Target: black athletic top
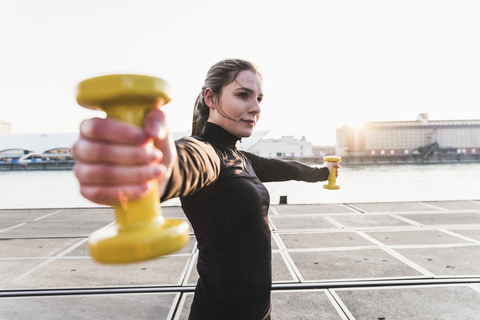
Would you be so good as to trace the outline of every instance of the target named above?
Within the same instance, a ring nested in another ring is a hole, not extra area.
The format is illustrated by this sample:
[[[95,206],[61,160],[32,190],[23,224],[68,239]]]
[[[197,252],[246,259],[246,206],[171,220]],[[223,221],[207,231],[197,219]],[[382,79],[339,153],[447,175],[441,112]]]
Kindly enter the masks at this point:
[[[269,194],[262,182],[295,180],[310,182],[324,181],[328,179],[329,172],[327,168],[315,168],[297,162],[263,158],[256,155],[236,148],[236,143],[239,139],[213,123],[208,123],[201,137],[189,137],[176,141],[178,160],[174,167],[172,177],[163,200],[179,196],[185,213],[193,227],[198,245],[198,258],[197,269],[200,276],[196,289],[190,319],[250,319],[254,320],[263,319],[270,314],[271,268],[271,240],[268,220]]]

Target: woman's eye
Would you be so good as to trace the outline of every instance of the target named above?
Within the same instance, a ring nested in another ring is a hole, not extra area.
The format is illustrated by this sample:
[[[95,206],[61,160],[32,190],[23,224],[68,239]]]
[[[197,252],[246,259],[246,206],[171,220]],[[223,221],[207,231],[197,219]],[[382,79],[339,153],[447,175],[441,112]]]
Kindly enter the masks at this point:
[[[247,99],[248,97],[248,93],[247,93],[243,92],[245,93],[241,93],[238,95],[242,98]]]
[[[260,97],[259,98],[258,96],[257,101],[259,104],[262,100],[262,98]]]

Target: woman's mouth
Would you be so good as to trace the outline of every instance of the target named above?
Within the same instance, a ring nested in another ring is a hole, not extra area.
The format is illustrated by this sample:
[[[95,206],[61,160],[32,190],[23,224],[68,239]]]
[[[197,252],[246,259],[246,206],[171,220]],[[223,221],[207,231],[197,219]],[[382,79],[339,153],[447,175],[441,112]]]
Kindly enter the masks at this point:
[[[255,121],[253,120],[243,120],[241,121],[253,127],[254,125],[255,127]]]

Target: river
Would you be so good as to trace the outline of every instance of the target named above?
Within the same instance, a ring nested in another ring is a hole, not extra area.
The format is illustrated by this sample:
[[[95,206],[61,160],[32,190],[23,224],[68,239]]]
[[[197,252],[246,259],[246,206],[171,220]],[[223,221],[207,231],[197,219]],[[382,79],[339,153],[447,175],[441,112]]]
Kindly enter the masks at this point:
[[[340,190],[327,190],[323,188],[324,182],[316,183],[310,183],[291,181],[285,182],[265,183],[270,193],[272,204],[278,204],[280,196],[287,196],[288,204],[341,203],[417,201],[454,200],[480,200],[480,163],[459,163],[455,164],[399,165],[378,165],[341,167],[337,184],[341,186]],[[79,193],[79,187],[72,171],[0,171],[0,209],[31,208],[93,207],[97,205],[83,198]],[[180,205],[179,199],[172,199],[162,205]]]

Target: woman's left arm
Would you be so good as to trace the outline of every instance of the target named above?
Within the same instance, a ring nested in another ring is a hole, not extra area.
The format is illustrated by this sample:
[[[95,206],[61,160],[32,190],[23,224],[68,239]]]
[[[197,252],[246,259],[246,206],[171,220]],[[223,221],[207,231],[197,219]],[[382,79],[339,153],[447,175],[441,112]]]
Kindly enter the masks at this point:
[[[250,161],[255,172],[260,181],[265,182],[285,181],[292,180],[310,182],[326,181],[333,167],[337,167],[337,176],[339,167],[338,163],[329,162],[323,167],[314,167],[295,161],[275,159],[269,159],[261,157],[249,152],[241,151]]]

